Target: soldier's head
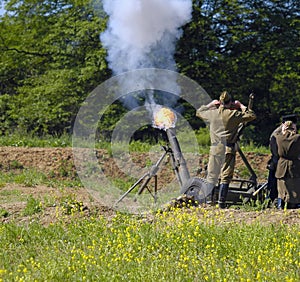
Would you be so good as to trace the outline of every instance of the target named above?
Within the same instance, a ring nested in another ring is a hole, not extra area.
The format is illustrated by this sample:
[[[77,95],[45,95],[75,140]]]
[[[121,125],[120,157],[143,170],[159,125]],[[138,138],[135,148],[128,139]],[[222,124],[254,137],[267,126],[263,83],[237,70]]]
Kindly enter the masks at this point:
[[[226,105],[231,103],[232,101],[232,97],[227,91],[223,91],[220,96],[219,100],[222,105]]]
[[[295,134],[297,130],[296,123],[295,124],[292,120],[288,120],[284,122],[282,126],[282,132],[283,134],[288,133]]]

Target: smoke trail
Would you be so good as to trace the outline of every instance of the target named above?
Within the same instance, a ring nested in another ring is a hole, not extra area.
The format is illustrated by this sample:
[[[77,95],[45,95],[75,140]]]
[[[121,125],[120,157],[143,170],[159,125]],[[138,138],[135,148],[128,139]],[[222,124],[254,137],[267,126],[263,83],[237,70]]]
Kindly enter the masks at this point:
[[[109,17],[107,29],[100,37],[103,46],[107,49],[108,55],[107,59],[110,67],[114,74],[117,75],[127,71],[143,68],[158,68],[176,71],[176,64],[174,58],[175,46],[176,42],[182,33],[181,26],[191,20],[192,0],[103,0],[103,6],[105,11]],[[136,78],[142,86],[144,78]],[[126,83],[134,83],[130,81],[121,82],[126,89]],[[152,103],[152,98],[148,97],[149,103]]]

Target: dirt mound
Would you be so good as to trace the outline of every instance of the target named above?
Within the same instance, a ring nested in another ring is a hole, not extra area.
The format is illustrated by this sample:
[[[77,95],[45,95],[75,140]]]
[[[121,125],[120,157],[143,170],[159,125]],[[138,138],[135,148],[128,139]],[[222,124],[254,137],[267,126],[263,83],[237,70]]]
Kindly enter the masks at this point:
[[[32,220],[32,217],[27,217],[21,214],[26,202],[26,196],[31,195],[45,200],[47,196],[51,195],[56,199],[60,199],[59,203],[63,203],[68,202],[71,208],[78,207],[82,211],[81,216],[87,216],[95,212],[111,216],[114,212],[108,208],[100,205],[92,199],[87,190],[81,187],[66,189],[58,189],[42,185],[36,185],[32,187],[16,184],[0,183],[0,209],[8,211],[9,217],[2,216],[2,222],[13,220],[24,221]],[[35,148],[13,147],[0,147],[0,169],[3,173],[33,168],[49,176],[57,179],[62,178],[76,178],[76,168],[74,164],[73,153],[72,148]],[[239,222],[252,222],[256,220],[260,220],[271,223],[281,222],[282,223],[300,223],[299,214],[298,210],[285,211],[283,217],[283,212],[270,210],[259,212],[253,212],[239,211],[228,209],[228,220]],[[106,150],[98,150],[97,155],[101,157],[101,165],[106,175],[112,178],[122,179],[126,180],[128,176],[121,170]],[[254,170],[257,174],[259,182],[265,182],[267,174],[266,165],[270,156],[266,154],[246,153],[246,157]],[[39,222],[46,224],[54,221],[57,210],[57,202],[43,210],[42,217],[39,213]],[[161,183],[167,183],[175,176],[170,165],[164,165],[158,173],[158,178]],[[199,155],[199,157],[193,165],[193,176],[201,176],[201,171],[207,162],[208,155]],[[142,168],[150,164],[149,154],[134,153],[131,158],[138,166]],[[237,155],[236,173],[235,177],[244,177],[248,174],[244,163],[239,155]],[[18,193],[20,201],[10,201],[6,195],[10,195],[12,193]],[[214,207],[205,207],[213,214],[219,212]]]

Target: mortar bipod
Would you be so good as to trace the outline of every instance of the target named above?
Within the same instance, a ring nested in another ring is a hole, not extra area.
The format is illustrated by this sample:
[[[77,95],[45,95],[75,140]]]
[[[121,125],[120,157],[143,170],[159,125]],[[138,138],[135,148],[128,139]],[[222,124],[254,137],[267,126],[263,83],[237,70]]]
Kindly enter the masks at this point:
[[[148,191],[154,199],[155,203],[157,199],[157,173],[159,170],[161,164],[165,157],[169,154],[171,154],[171,149],[167,146],[162,146],[164,152],[157,162],[152,166],[148,172],[147,172],[134,183],[117,201],[115,204],[115,206],[119,203],[130,193],[139,185],[141,184],[141,185],[136,195],[140,195],[146,188]],[[154,176],[154,195],[152,192],[147,186],[150,181]]]

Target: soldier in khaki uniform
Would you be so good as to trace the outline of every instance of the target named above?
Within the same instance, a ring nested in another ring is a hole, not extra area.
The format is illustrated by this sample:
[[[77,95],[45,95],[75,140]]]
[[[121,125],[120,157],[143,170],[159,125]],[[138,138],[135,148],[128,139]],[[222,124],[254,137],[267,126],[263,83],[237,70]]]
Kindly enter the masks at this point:
[[[208,124],[210,132],[210,142],[211,142],[209,155],[209,159],[207,169],[207,178],[206,176],[207,184],[207,190],[205,194],[208,196],[207,202],[211,202],[209,198],[212,191],[214,187],[218,184],[220,172],[222,166],[224,162],[225,156],[225,148],[226,138],[223,132],[225,132],[223,122],[218,110],[220,103],[218,100],[214,100],[206,105],[201,106],[196,112],[196,116],[201,118]]]
[[[288,208],[296,208],[300,207],[300,140],[300,134],[296,134],[296,125],[291,121],[286,121],[282,127],[282,134],[277,136],[277,142],[279,159],[277,165],[276,174],[278,190],[278,204],[283,200],[287,205]]]
[[[219,196],[218,203],[220,208],[225,208],[225,204],[229,186],[229,184],[233,177],[235,164],[236,154],[236,148],[235,144],[238,140],[237,139],[238,137],[237,132],[240,124],[248,122],[254,120],[256,117],[255,113],[251,110],[238,101],[235,102],[235,104],[238,109],[232,110],[230,109],[232,101],[232,98],[226,90],[221,94],[220,99],[221,105],[219,109],[220,114],[222,118],[224,126],[226,139],[225,160],[221,170],[221,175]]]
[[[207,181],[213,185],[216,185],[219,175],[221,179],[218,203],[221,208],[225,208],[225,204],[230,181],[232,180],[234,171],[236,153],[235,144],[238,138],[237,133],[240,123],[248,122],[255,119],[256,115],[252,110],[248,110],[240,101],[232,101],[231,95],[226,91],[221,93],[219,101],[215,100],[209,104],[198,109],[196,115],[206,121],[210,123],[210,132],[211,144],[208,168]]]

